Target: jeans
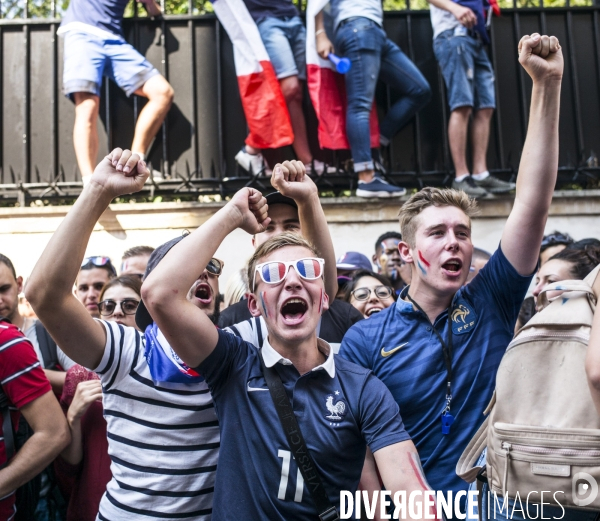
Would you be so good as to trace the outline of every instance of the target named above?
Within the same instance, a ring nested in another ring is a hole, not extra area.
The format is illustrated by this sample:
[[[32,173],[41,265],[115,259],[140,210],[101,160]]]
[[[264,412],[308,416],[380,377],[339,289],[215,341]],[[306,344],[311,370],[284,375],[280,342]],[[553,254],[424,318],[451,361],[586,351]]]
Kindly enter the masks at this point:
[[[485,48],[482,42],[468,35],[457,35],[455,30],[449,30],[440,34],[434,41],[434,53],[442,71],[447,90],[447,95],[450,111],[465,106],[473,107],[475,111],[486,108],[495,108],[494,73]]]
[[[430,86],[419,70],[401,50],[397,45],[387,38],[383,29],[372,20],[361,17],[346,19],[336,30],[334,46],[338,55],[349,58],[352,63],[351,69],[345,76],[347,100],[347,116],[346,129],[354,163],[355,172],[373,169],[370,140],[370,116],[378,77],[402,96],[390,109],[380,126],[380,132],[384,141],[389,141],[412,117],[415,113],[428,103],[431,96]]]
[[[306,79],[306,61],[305,57],[306,39],[306,30],[299,16],[288,19],[283,19],[272,17],[265,18],[257,23],[260,34],[278,79],[281,79],[296,75],[301,79]]]

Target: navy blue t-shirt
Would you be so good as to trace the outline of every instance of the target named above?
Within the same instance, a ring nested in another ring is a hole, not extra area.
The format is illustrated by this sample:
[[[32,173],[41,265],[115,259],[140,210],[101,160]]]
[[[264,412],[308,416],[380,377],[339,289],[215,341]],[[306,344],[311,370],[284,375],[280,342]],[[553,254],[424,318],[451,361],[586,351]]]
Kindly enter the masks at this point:
[[[520,276],[504,255],[499,247],[486,265],[470,283],[459,290],[455,296],[451,319],[453,335],[452,380],[452,393],[451,414],[456,417],[448,435],[441,434],[441,415],[445,406],[447,372],[442,353],[442,346],[426,316],[413,308],[412,304],[400,299],[391,307],[353,326],[344,337],[340,350],[340,355],[372,371],[390,390],[401,410],[404,423],[417,448],[430,486],[436,490],[466,490],[468,486],[455,472],[456,462],[484,419],[483,412],[493,394],[497,369],[513,334],[519,310],[530,283],[531,276]],[[446,342],[448,337],[448,312],[444,311],[433,324]]]
[[[130,0],[71,0],[67,11],[60,26],[64,26],[72,22],[79,22],[94,26],[117,35],[123,36],[121,24],[125,9]]]
[[[291,0],[244,0],[249,12],[254,20],[257,22],[267,17],[286,18],[297,16],[298,12]]]
[[[214,352],[196,369],[204,376],[212,394],[221,430],[221,446],[216,478],[213,506],[213,521],[240,519],[249,520],[316,520],[316,508],[293,458],[276,410],[261,370],[258,349],[234,335],[219,329],[219,340]],[[330,353],[325,363],[302,376],[288,360],[282,358],[266,341],[263,347],[266,366],[276,367],[292,403],[299,425],[332,504],[339,506],[340,490],[356,491],[364,461],[366,445],[374,452],[389,445],[410,439],[403,426],[398,407],[387,388],[369,371]],[[324,352],[329,346],[319,339],[319,348]]]

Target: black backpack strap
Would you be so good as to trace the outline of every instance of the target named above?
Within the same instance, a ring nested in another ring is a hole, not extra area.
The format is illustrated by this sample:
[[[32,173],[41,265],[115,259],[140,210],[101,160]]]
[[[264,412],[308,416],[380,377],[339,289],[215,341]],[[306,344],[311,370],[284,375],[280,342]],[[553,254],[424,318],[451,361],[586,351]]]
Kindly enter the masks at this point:
[[[35,323],[35,330],[45,369],[55,369],[58,363],[57,345],[41,322],[38,319]]]
[[[0,469],[5,467],[16,452],[14,434],[12,423],[9,406],[10,404],[9,400],[2,387],[0,385],[0,415],[2,418],[2,435],[4,438],[6,461],[0,465]]]
[[[262,348],[259,353],[261,368],[287,439],[289,447],[296,461],[303,463],[298,466],[317,509],[319,520],[324,521],[339,521],[339,515],[336,509],[331,503],[324,488],[320,475],[308,450],[288,396],[280,377],[274,367],[267,368],[264,362]]]

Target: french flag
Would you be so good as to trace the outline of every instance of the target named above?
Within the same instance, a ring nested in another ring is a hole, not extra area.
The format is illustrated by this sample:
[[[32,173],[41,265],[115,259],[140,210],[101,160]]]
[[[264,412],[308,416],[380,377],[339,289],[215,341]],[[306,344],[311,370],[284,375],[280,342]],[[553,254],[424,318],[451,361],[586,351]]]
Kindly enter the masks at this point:
[[[306,52],[308,89],[318,120],[318,136],[320,147],[334,150],[350,148],[346,134],[346,101],[345,82],[343,76],[337,73],[332,63],[328,60],[323,59],[317,54],[315,31],[315,16],[328,4],[330,0],[308,0],[306,12],[307,37]],[[379,128],[375,104],[373,104],[370,121],[371,148],[379,148]],[[329,38],[333,43],[333,33],[328,28],[327,33]]]
[[[255,23],[242,0],[215,0],[212,4],[219,20],[233,44],[235,66],[243,108],[250,131],[245,143],[256,148],[276,148],[292,144],[294,139],[289,113],[275,73]]]
[[[275,283],[280,281],[284,278],[286,266],[282,263],[269,263],[263,266],[262,271],[263,280],[268,283]]]
[[[311,279],[316,279],[320,274],[320,265],[318,261],[311,259],[306,259],[298,263],[297,266],[302,276]]]

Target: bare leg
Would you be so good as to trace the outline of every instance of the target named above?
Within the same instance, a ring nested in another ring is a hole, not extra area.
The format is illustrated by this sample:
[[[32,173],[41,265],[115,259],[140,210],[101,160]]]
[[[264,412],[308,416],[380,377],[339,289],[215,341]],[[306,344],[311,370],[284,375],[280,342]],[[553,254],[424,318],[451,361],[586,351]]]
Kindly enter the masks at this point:
[[[302,107],[302,85],[298,77],[295,75],[280,80],[280,86],[288,107],[293,131],[295,138],[292,146],[299,160],[305,163],[310,163],[313,158],[309,147],[306,127],[306,123]]]
[[[135,94],[148,98],[148,102],[140,113],[136,124],[132,148],[132,152],[146,154],[152,140],[158,131],[170,108],[173,100],[174,93],[173,89],[163,76],[157,75],[149,79]]]
[[[96,165],[99,143],[98,139],[97,122],[100,101],[98,96],[85,92],[74,93],[75,105],[75,121],[73,133],[73,141],[76,157],[82,178],[87,178],[92,174]]]
[[[466,160],[466,155],[467,139],[469,119],[471,114],[471,107],[466,106],[455,109],[451,114],[448,127],[449,142],[451,154],[455,169],[456,176],[461,176],[470,172],[469,171]]]
[[[490,130],[490,124],[494,109],[487,108],[478,110],[474,114],[471,131],[471,141],[473,149],[473,174],[479,174],[487,171],[487,166],[486,159]]]
[[[358,177],[360,181],[369,182],[373,179],[374,175],[374,170],[363,170],[365,171],[358,172]]]

